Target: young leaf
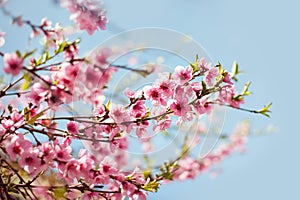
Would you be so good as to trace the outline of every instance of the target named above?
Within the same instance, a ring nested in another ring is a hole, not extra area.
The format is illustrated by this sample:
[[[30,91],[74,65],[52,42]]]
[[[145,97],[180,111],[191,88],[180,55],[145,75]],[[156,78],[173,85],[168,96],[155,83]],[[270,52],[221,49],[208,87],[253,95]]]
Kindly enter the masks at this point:
[[[272,104],[272,102],[270,103],[260,110],[256,111],[259,113],[264,115],[268,117],[270,117],[270,115],[268,113],[272,112],[270,110],[270,108]]]
[[[27,122],[28,124],[33,125],[37,119],[43,115],[45,113],[41,112],[39,113],[34,116],[28,121]]]
[[[248,91],[249,85],[250,87],[251,82],[250,81],[246,83],[242,92],[243,97],[244,96],[248,96],[251,95],[251,92]]]

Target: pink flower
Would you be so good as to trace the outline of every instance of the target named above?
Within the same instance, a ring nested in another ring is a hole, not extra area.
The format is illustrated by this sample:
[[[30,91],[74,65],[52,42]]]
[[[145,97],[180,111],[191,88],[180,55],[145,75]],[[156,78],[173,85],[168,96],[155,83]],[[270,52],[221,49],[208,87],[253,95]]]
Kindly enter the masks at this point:
[[[231,76],[227,71],[223,80],[224,82],[229,84],[232,85],[233,83],[231,81],[232,77]]]
[[[125,111],[125,109],[124,106],[119,104],[117,105],[115,105],[113,104],[111,109],[109,113],[109,115],[116,123],[127,122],[125,121],[130,121],[130,116],[126,109]]]
[[[190,110],[190,106],[188,104],[188,99],[186,98],[183,98],[179,99],[174,99],[170,106],[170,109],[173,111],[174,115],[179,116],[183,116],[187,114]]]
[[[195,82],[191,83],[191,86],[194,92],[199,93],[202,89],[202,84],[198,82]]]
[[[122,181],[121,190],[122,195],[131,197],[137,189],[137,187],[133,184],[130,183],[126,181],[124,181],[123,183]]]
[[[23,114],[19,114],[18,110],[17,109],[13,109],[13,111],[11,115],[11,121],[12,119],[14,123],[14,127],[20,127],[24,122],[24,116]]]
[[[94,33],[93,32],[99,28],[103,30],[105,29],[106,24],[108,20],[106,16],[106,11],[102,6],[100,2],[98,1],[82,0],[84,1],[76,0],[62,0],[61,3],[62,7],[65,7],[71,14],[70,18],[74,20],[81,30],[86,30],[90,35]]]
[[[59,164],[60,173],[61,172],[64,179],[69,182],[72,183],[76,177],[79,177],[80,173],[80,171],[78,169],[78,161],[76,159],[72,159],[65,164],[67,165]]]
[[[35,151],[38,149],[31,149],[27,151],[25,151],[22,155],[21,153],[21,158],[19,162],[20,167],[22,167],[25,171],[31,175],[33,175],[37,174],[42,170],[41,168],[42,162],[41,158],[38,157],[38,151]]]
[[[7,54],[7,53],[3,55],[4,67],[4,71],[9,74],[12,74],[14,76],[18,75],[22,69],[23,67],[23,58],[21,58],[15,53]]]
[[[69,132],[74,135],[78,134],[78,128],[76,127],[78,127],[77,123],[73,121],[69,121],[67,124],[67,128],[68,132]]]
[[[64,76],[70,78],[68,79],[74,80],[76,77],[77,79],[77,77],[79,73],[80,63],[71,64],[67,63],[63,63],[62,65],[62,69],[64,69],[65,74],[63,74]]]
[[[143,122],[139,123],[137,128],[136,129],[136,135],[140,138],[142,138],[142,136],[147,134],[148,133],[147,128],[149,126],[149,122],[147,121],[141,121]]]
[[[234,99],[235,93],[235,87],[232,85],[227,85],[223,87],[222,88],[219,93],[218,98],[221,104],[229,103],[228,104],[233,107],[238,108],[240,107],[240,104],[244,103],[244,99],[242,98],[238,99]]]
[[[0,31],[0,47],[2,47],[5,43],[5,41],[4,36],[7,34],[4,32]]]
[[[147,86],[143,89],[144,91],[144,95],[146,99],[151,100],[153,105],[164,105],[164,106],[166,105],[166,101],[164,96],[162,95],[162,91],[157,88],[148,86]]]
[[[2,119],[1,123],[4,129],[8,129],[8,130],[12,128],[14,125],[14,124],[13,120],[5,118],[3,119]]]
[[[95,69],[94,67],[90,66],[88,66],[85,72],[85,85],[90,89],[97,87],[102,81],[101,78],[103,74],[103,72],[99,69]]]
[[[128,142],[128,138],[125,136],[121,136],[123,137],[115,137],[110,144],[110,148],[112,152],[114,152],[116,148],[123,150],[126,150],[127,149],[129,144]]]
[[[190,158],[192,157],[188,157],[183,159],[182,159],[178,161],[179,168],[176,172],[175,170],[175,178],[180,180],[193,179],[200,173],[199,166],[199,164],[197,160]]]
[[[212,104],[207,102],[207,99],[203,98],[201,99],[200,99],[196,102],[195,106],[196,110],[199,115],[205,114],[209,114],[212,108]]]
[[[109,184],[110,182],[110,177],[105,175],[98,175],[96,176],[95,176],[92,182],[94,184],[103,184],[101,185],[105,184]]]
[[[106,111],[104,106],[105,105],[101,104],[96,107],[95,108],[93,112],[93,113],[96,117],[100,117],[104,115]]]
[[[16,161],[17,160],[17,156],[20,156],[26,151],[30,148],[32,147],[32,143],[28,140],[25,139],[23,134],[17,134],[19,135],[14,135],[10,136],[10,142],[7,144],[6,149],[7,153],[12,161]]]
[[[55,158],[60,161],[64,162],[68,162],[69,161],[73,158],[71,154],[72,149],[69,145],[68,147],[63,145],[56,144],[55,147]]]
[[[42,158],[44,163],[47,164],[48,164],[53,161],[54,155],[55,157],[54,152],[54,147],[52,143],[42,143],[42,144],[38,146],[40,155],[38,155]]]
[[[53,200],[53,197],[51,193],[48,189],[49,188],[42,188],[44,187],[38,188],[40,187],[36,187],[32,188],[32,190],[34,193],[36,197],[37,195],[38,199],[49,200]]]
[[[158,122],[153,126],[153,131],[157,132],[158,131],[163,131],[167,129],[171,126],[171,122],[172,122],[169,116],[166,116],[166,117]]]
[[[210,69],[212,64],[207,62],[205,58],[201,58],[199,61],[199,65],[200,69],[206,70],[205,71]]]
[[[175,81],[171,80],[170,78],[170,74],[165,72],[166,73],[161,73],[159,74],[159,78],[154,84],[155,87],[159,88],[159,89],[164,97],[164,99],[167,99],[172,96],[173,92],[174,92],[173,89],[174,89],[176,84]]]
[[[184,68],[183,66],[177,66],[175,69],[174,79],[177,80],[179,80],[179,82],[181,85],[189,81],[190,79],[191,81],[193,70],[191,66],[188,66]]]
[[[136,95],[136,93],[128,88],[126,88],[124,92],[125,95],[130,99],[134,99]]]
[[[99,194],[100,193],[87,191],[85,192],[84,193],[81,198],[81,200],[100,200],[101,198]]]
[[[210,69],[209,70],[205,77],[205,81],[208,85],[209,86],[213,86],[214,82],[216,77],[218,77],[219,73],[218,69],[215,67],[214,67]]]
[[[101,67],[104,66],[108,64],[108,59],[112,54],[112,50],[110,48],[104,47],[106,48],[102,48],[96,51],[94,55],[94,58],[92,60],[96,63],[94,64]]]
[[[131,116],[135,117],[136,118],[143,118],[146,114],[147,110],[146,109],[145,102],[143,101],[137,101],[136,103],[132,105],[131,112],[130,111]]]
[[[105,160],[101,162],[100,165],[100,171],[102,175],[113,175],[117,173],[118,171],[117,169],[110,164],[109,165],[108,161]]]
[[[146,200],[147,199],[146,196],[147,198],[147,193],[144,191],[140,190],[136,190],[132,195],[130,199],[131,200]]]
[[[38,105],[45,99],[47,94],[48,94],[48,91],[42,83],[38,82],[37,82],[36,83],[35,82],[31,88],[31,89],[30,93],[29,93],[25,96],[31,100],[31,102],[32,102],[36,105]]]

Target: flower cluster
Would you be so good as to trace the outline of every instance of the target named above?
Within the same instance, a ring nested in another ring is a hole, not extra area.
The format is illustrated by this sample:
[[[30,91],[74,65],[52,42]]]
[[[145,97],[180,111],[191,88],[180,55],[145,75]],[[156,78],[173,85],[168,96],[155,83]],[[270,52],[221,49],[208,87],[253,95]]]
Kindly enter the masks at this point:
[[[219,62],[216,66],[202,58],[186,66],[175,66],[173,72],[160,72],[153,84],[134,90],[128,88],[124,91],[125,103],[116,102],[110,99],[110,84],[115,74],[124,70],[144,76],[154,72],[153,70],[131,68],[125,65],[116,65],[111,62],[115,54],[114,49],[102,47],[83,57],[79,56],[79,40],[69,41],[65,36],[62,28],[57,24],[53,28],[50,21],[45,18],[37,25],[12,15],[4,9],[8,16],[13,17],[13,23],[20,25],[27,24],[33,31],[32,36],[44,35],[43,50],[42,55],[37,55],[35,50],[22,52],[18,51],[12,53],[0,52],[3,62],[3,72],[12,78],[0,91],[0,153],[1,157],[0,164],[0,199],[81,199],[85,200],[100,199],[120,200],[126,198],[131,200],[146,199],[149,192],[156,192],[161,184],[167,181],[184,180],[194,178],[205,171],[209,171],[224,158],[235,151],[244,152],[244,146],[249,130],[248,124],[242,123],[233,134],[222,135],[223,142],[205,157],[201,158],[193,156],[193,148],[200,144],[202,137],[209,131],[193,121],[200,121],[211,113],[216,105],[229,107],[268,116],[270,104],[260,110],[250,110],[240,107],[250,93],[248,90],[250,83],[246,84],[242,92],[236,92],[235,78],[239,71],[236,63],[231,72],[225,70]],[[61,0],[62,6],[68,9],[76,23],[90,34],[99,28],[104,30],[107,19],[103,7],[97,2],[90,0]],[[174,127],[179,127],[191,122],[197,129],[192,133],[188,133],[180,145],[180,151],[176,157],[155,166],[147,155],[155,148],[153,134],[167,138],[168,134]],[[144,160],[134,160],[128,152],[133,145],[129,139],[134,136],[143,146]],[[78,102],[89,107],[79,108],[89,114],[77,114],[75,108]],[[0,31],[0,46],[4,44],[4,33]]]
[[[71,14],[70,18],[74,20],[81,30],[86,30],[90,35],[94,33],[94,31],[100,28],[101,30],[105,30],[108,20],[106,16],[106,11],[103,7],[101,2],[97,1],[89,0],[61,0],[61,3],[62,7],[66,8]]]

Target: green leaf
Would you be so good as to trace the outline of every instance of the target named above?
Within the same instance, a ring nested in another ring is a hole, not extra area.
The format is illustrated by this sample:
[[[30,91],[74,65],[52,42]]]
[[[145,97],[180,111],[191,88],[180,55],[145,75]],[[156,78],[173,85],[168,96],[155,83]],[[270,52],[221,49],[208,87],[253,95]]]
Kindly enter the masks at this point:
[[[196,58],[194,63],[190,63],[191,68],[192,66],[193,72],[194,73],[200,70],[199,65],[199,58],[197,53]]]
[[[154,181],[150,181],[147,185],[143,185],[142,188],[147,191],[153,192],[157,192],[158,189],[160,184],[159,183],[157,180],[152,180]]]
[[[111,108],[111,101],[109,99],[106,105],[104,105],[106,112],[109,112]]]
[[[63,187],[58,187],[53,189],[53,192],[55,199],[65,198],[64,194],[68,191],[67,190],[66,187],[61,186]]]
[[[30,86],[32,82],[32,79],[29,73],[24,73],[23,77],[25,81],[22,86],[22,90],[27,90]]]
[[[74,42],[75,44],[79,44],[81,41],[80,37],[79,39],[78,37]]]
[[[264,115],[268,117],[270,117],[270,115],[268,113],[272,112],[270,110],[271,105],[272,107],[272,102],[270,103],[263,108],[257,111],[259,113]]]
[[[248,96],[252,94],[252,93],[248,91],[249,87],[251,83],[250,81],[246,83],[242,92],[243,97],[244,96]]]
[[[20,51],[18,50],[17,49],[16,53],[18,56],[18,57],[22,58],[22,55]]]
[[[145,170],[143,173],[145,179],[146,179],[151,176],[151,170]]]
[[[238,80],[236,77],[236,75],[243,73],[243,71],[239,71],[239,66],[237,62],[235,60],[232,67],[232,73],[231,71],[232,79],[237,82]]]
[[[223,70],[224,71],[222,67],[222,65],[219,61],[218,64],[214,67],[217,67],[219,69],[219,73],[222,74],[223,74]]]
[[[63,42],[59,44],[57,49],[55,50],[55,54],[57,54],[63,52],[67,44],[66,40],[65,42],[64,40]]]
[[[30,120],[30,112],[28,108],[26,106],[24,109],[25,120],[26,122]]]
[[[29,120],[27,122],[28,124],[33,125],[37,119],[43,115],[44,114],[43,111],[37,114]]]
[[[35,49],[29,52],[25,52],[24,57],[23,55],[23,59],[25,59],[35,53],[37,49]]]

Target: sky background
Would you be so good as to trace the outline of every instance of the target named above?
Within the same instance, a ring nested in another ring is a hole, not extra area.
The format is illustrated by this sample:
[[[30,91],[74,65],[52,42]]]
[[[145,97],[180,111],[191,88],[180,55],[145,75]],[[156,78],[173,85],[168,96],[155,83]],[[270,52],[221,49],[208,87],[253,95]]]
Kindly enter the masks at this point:
[[[250,119],[253,130],[263,129],[271,124],[279,127],[276,133],[260,135],[250,137],[247,147],[248,151],[245,155],[235,155],[225,160],[221,166],[223,172],[213,180],[209,175],[199,176],[196,180],[172,183],[161,187],[158,193],[150,195],[150,199],[171,199],[175,200],[188,199],[200,199],[215,200],[224,199],[239,200],[268,199],[277,200],[288,199],[292,200],[300,199],[299,187],[300,183],[300,167],[299,144],[300,138],[299,127],[299,91],[298,82],[300,71],[299,67],[300,45],[300,2],[296,0],[275,1],[267,0],[262,1],[258,0],[247,1],[231,0],[154,0],[150,1],[133,0],[129,1],[109,1],[105,2],[111,24],[105,32],[99,31],[81,44],[81,50],[86,51],[110,36],[120,31],[134,28],[147,27],[157,27],[173,29],[189,35],[203,46],[215,62],[221,61],[224,66],[231,66],[233,61],[237,60],[240,66],[246,73],[240,77],[241,82],[252,81],[250,89],[255,94],[248,98],[246,107],[259,108],[271,101],[273,102],[271,119],[246,113],[228,111],[225,125],[233,125],[236,119]],[[35,0],[22,1],[12,0],[7,7],[17,14],[23,13],[24,18],[39,22],[39,18],[46,16],[54,22],[61,21],[63,25],[70,23],[66,11],[55,6],[49,1],[39,1]],[[0,30],[8,32],[6,44],[0,51],[9,52],[26,45],[26,40],[21,36],[23,30],[15,27],[11,27],[1,13],[0,18]],[[87,34],[83,33],[81,37],[86,38]]]

